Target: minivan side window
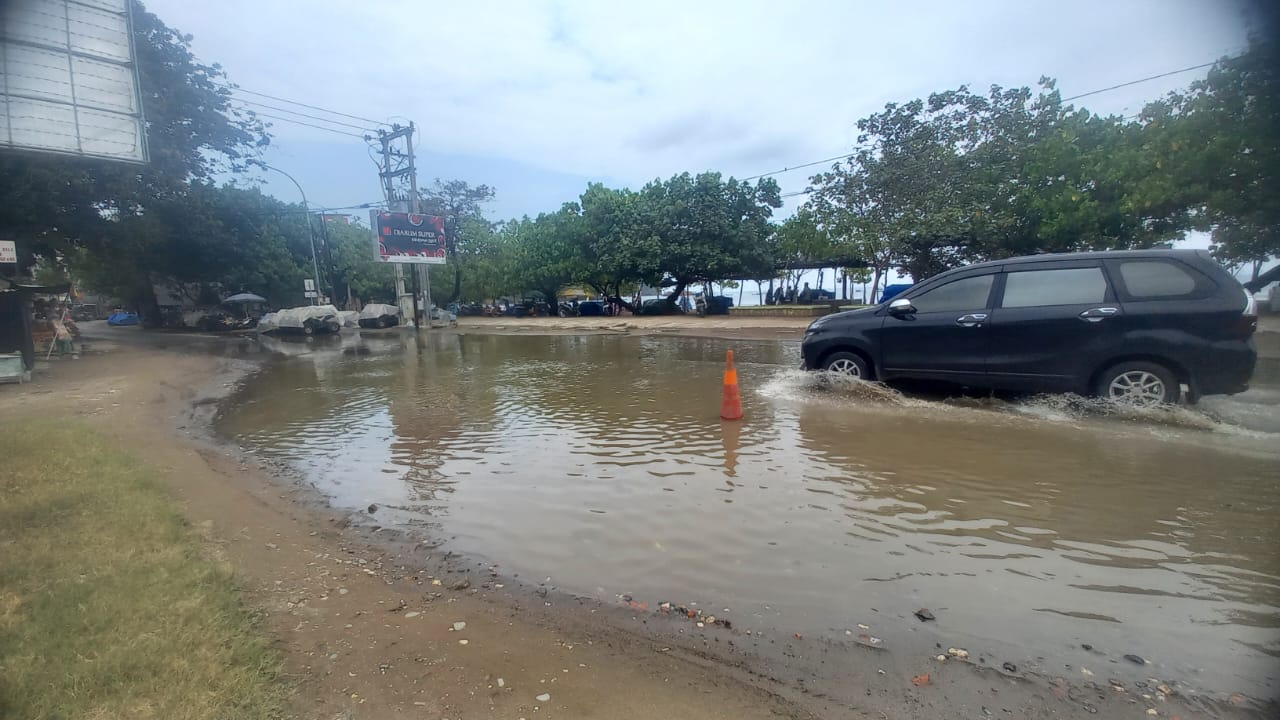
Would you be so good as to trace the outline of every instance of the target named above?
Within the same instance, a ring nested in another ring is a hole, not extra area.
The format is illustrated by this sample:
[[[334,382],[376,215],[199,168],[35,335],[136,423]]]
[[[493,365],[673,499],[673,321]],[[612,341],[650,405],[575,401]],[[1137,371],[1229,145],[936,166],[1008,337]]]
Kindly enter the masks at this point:
[[[1119,263],[1119,272],[1129,296],[1140,299],[1163,298],[1191,295],[1197,289],[1197,279],[1193,274],[1176,263],[1158,260],[1126,260]]]
[[[1100,266],[1079,268],[1046,269],[1012,272],[1007,272],[1002,307],[1007,308],[1035,307],[1101,303],[1105,301],[1108,288],[1106,279]]]
[[[909,298],[916,310],[920,313],[977,310],[987,308],[991,288],[994,281],[994,273],[958,279],[931,289],[923,293]]]

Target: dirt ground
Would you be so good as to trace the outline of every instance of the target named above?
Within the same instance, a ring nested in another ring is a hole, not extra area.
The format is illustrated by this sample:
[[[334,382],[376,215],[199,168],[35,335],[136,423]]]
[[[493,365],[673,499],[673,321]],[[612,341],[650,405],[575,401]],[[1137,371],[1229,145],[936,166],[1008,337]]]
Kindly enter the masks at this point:
[[[663,636],[658,618],[625,609],[601,610],[584,601],[519,582],[462,558],[441,557],[429,543],[414,543],[376,526],[376,512],[353,520],[327,508],[311,488],[208,437],[207,426],[217,403],[253,365],[235,349],[253,340],[195,338],[121,330],[109,341],[97,341],[81,360],[56,360],[29,385],[0,387],[0,416],[78,416],[160,470],[211,554],[232,563],[282,654],[286,674],[297,687],[292,717],[325,720],[400,718],[802,718],[1027,717],[1148,717],[1154,704],[1162,717],[1258,716],[1244,709],[1170,698],[1120,697],[1105,687],[1071,687],[1059,678],[1016,677],[970,663],[936,663],[930,654],[896,658],[883,650],[841,651],[824,642],[784,637],[770,655],[750,651],[751,641],[729,631],[690,638],[682,627]],[[798,336],[806,321],[770,317],[775,323],[719,327],[720,331]],[[694,319],[618,319],[648,332],[680,332]],[[543,331],[582,332],[559,325],[589,319],[531,321]],[[504,322],[475,320],[460,329],[504,332]]]

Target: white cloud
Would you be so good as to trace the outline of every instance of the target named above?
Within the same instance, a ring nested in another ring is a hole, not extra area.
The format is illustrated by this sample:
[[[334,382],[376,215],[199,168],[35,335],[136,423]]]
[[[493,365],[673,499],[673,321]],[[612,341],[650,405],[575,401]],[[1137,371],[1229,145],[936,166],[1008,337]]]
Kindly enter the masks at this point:
[[[966,82],[974,87],[1033,84],[1040,75],[1057,76],[1065,96],[1208,60],[1244,45],[1245,29],[1237,9],[1228,4],[1181,0],[1046,2],[917,3],[833,2],[760,3],[734,2],[445,2],[226,0],[218,3],[154,0],[148,6],[168,23],[195,35],[195,49],[204,62],[222,62],[236,83],[257,90],[378,119],[414,119],[422,129],[418,143],[436,153],[511,160],[560,173],[633,183],[686,170],[719,169],[742,177],[845,152],[857,135],[853,122],[892,101],[909,99]],[[1090,98],[1082,104],[1109,112],[1133,113],[1146,101],[1193,78],[1182,76]],[[279,137],[345,142],[344,138],[277,123]],[[802,188],[806,171],[784,177],[784,188]]]

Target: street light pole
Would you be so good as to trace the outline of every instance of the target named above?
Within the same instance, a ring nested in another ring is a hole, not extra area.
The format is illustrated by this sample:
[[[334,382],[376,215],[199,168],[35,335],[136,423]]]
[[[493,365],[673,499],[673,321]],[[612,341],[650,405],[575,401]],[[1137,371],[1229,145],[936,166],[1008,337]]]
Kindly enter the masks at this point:
[[[295,178],[287,172],[261,161],[255,161],[254,164],[269,170],[275,171],[283,175],[291,181],[299,191],[307,220],[308,232],[313,268],[313,273],[316,290],[316,296],[313,300],[313,305],[318,305],[320,282],[317,258],[314,241],[314,234],[312,229],[308,203],[305,192]]]

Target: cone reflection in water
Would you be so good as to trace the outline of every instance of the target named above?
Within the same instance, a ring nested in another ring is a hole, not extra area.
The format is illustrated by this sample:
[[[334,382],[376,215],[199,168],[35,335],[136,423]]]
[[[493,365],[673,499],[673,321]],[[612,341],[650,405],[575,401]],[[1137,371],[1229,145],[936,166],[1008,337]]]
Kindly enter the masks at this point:
[[[725,420],[739,420],[743,418],[743,413],[736,369],[734,365],[734,354],[732,350],[728,350],[726,356],[726,368],[723,381],[721,418]]]
[[[742,425],[736,422],[722,421],[721,425],[724,475],[730,478],[736,477],[736,467],[738,463],[738,455]]]

